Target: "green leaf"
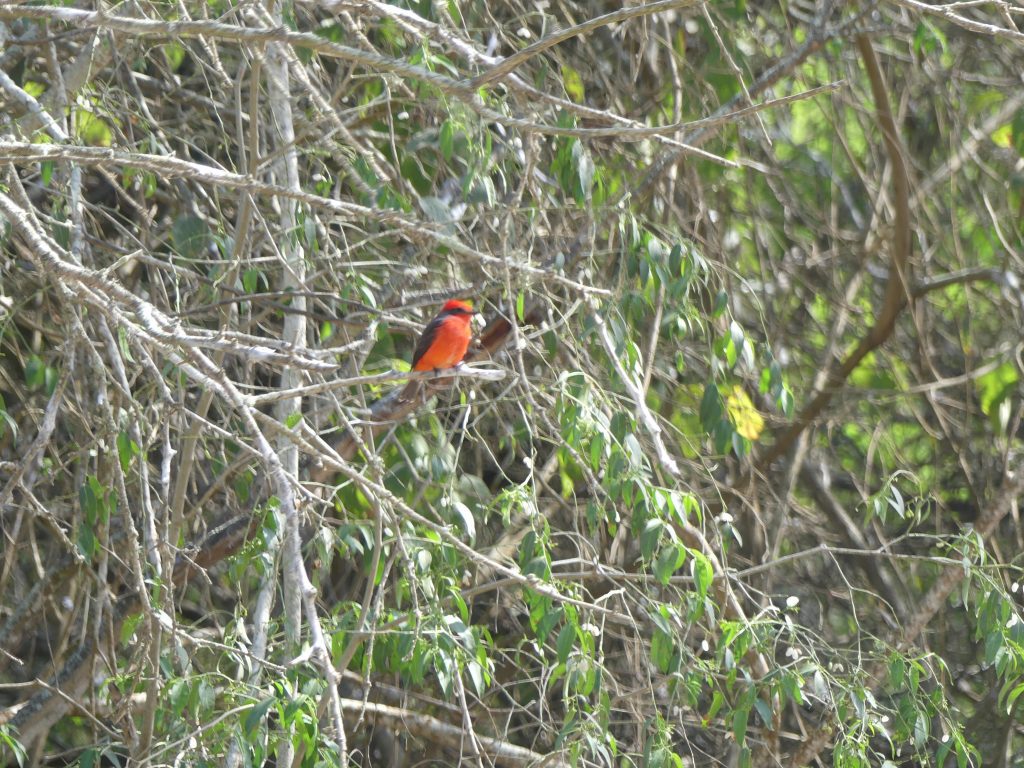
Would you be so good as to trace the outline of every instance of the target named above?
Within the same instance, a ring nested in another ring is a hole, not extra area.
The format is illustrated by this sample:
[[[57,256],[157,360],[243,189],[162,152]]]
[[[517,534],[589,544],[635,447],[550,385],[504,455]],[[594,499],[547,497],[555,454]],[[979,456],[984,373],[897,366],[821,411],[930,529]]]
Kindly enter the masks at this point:
[[[659,605],[657,611],[652,611],[647,615],[658,631],[666,634],[671,635],[672,631],[672,627],[670,621],[671,612],[668,606],[664,605]]]
[[[25,381],[28,387],[33,390],[41,388],[45,382],[45,373],[46,367],[41,358],[37,355],[32,355],[28,359],[25,365]]]
[[[246,734],[251,736],[260,725],[268,710],[276,702],[276,697],[267,697],[251,708],[247,714],[243,724],[243,728]]]
[[[633,422],[631,417],[623,411],[616,411],[610,422],[610,430],[612,435],[617,441],[622,442],[628,434],[631,434],[633,430]]]
[[[590,153],[580,141],[576,141],[572,150],[573,162],[577,173],[578,185],[575,196],[577,202],[582,203],[590,200],[596,168]]]
[[[79,502],[86,520],[94,523],[98,516],[98,502],[91,484],[87,482],[80,487],[79,494]]]
[[[548,603],[546,612],[541,617],[536,629],[538,640],[543,643],[556,625],[562,620],[563,614],[563,610],[559,607],[553,607]]]
[[[1011,400],[1012,396],[1016,390],[1019,379],[1019,375],[1014,364],[1006,362],[994,370],[978,378],[976,384],[979,390],[979,399],[982,411],[988,416],[990,421],[999,434],[1005,435],[1012,407]]]
[[[691,565],[691,572],[699,595],[702,600],[707,597],[708,591],[712,583],[714,575],[713,567],[710,561],[704,554],[697,550],[690,550],[692,556]]]
[[[730,322],[729,334],[737,354],[740,354],[743,348],[745,341],[745,335],[741,326],[734,320]]]
[[[242,277],[242,283],[245,293],[250,294],[255,294],[258,290],[260,280],[262,276],[262,271],[251,268],[244,271]]]
[[[782,688],[788,698],[798,705],[802,705],[804,700],[802,689],[803,685],[803,679],[798,675],[791,672],[784,672],[781,679]]]
[[[708,384],[705,388],[700,407],[700,418],[702,427],[705,431],[710,432],[721,422],[723,413],[722,400],[717,386],[713,382]]]
[[[672,637],[670,633],[657,629],[653,634],[651,640],[651,660],[662,674],[666,674],[670,672],[672,665],[672,661],[675,654],[675,645]]]
[[[922,716],[918,716],[914,725],[914,743],[922,746],[927,744],[930,729],[929,726],[929,718]]]
[[[116,441],[120,464],[123,472],[127,472],[135,455],[139,453],[139,447],[128,435],[126,431],[122,430],[118,434]]]
[[[469,675],[472,687],[477,696],[481,696],[485,693],[487,686],[487,675],[481,664],[474,660],[467,663],[466,670]]]
[[[683,265],[682,258],[682,244],[676,243],[672,248],[669,254],[668,261],[670,275],[674,278],[678,278],[682,276],[682,269]]]
[[[56,390],[57,385],[59,380],[57,370],[51,366],[46,366],[44,372],[44,391],[48,396],[52,396]]]
[[[1024,693],[1024,682],[1014,687],[1006,699],[1005,708],[1007,715],[1011,714],[1017,699]]]
[[[733,712],[732,723],[733,734],[737,744],[742,746],[745,742],[745,738],[749,717],[750,710],[746,708],[738,708]]]
[[[456,514],[456,517],[466,535],[470,540],[474,540],[476,535],[475,518],[469,507],[464,503],[460,501],[455,501],[452,506],[453,510]]]
[[[4,438],[8,426],[11,430],[12,434],[16,439],[18,432],[18,427],[17,423],[7,410],[5,401],[1,392],[0,395],[0,438]]]
[[[1010,362],[1004,362],[995,369],[977,378],[976,382],[979,392],[979,399],[982,410],[986,415],[991,414],[996,406],[1013,391],[1020,378],[1015,365]]]
[[[791,418],[793,414],[794,401],[792,395],[787,389],[783,389],[779,396],[777,401],[784,414],[787,418]]]
[[[663,521],[657,518],[652,518],[647,521],[640,536],[640,542],[641,554],[645,561],[650,561],[657,546],[664,526]]]
[[[212,710],[216,700],[216,688],[206,679],[202,679],[199,684],[196,694],[196,712],[208,713]]]
[[[895,690],[902,688],[905,678],[906,662],[900,655],[895,655],[890,659],[888,667],[890,682],[890,686]]]
[[[644,453],[639,441],[635,435],[631,433],[625,436],[623,440],[623,451],[628,459],[630,467],[635,470],[641,470],[643,466]]]
[[[728,293],[723,290],[717,293],[714,306],[712,312],[712,317],[718,317],[724,312],[728,305]]]
[[[663,547],[660,551],[657,559],[654,565],[654,572],[660,583],[667,585],[677,569],[682,566],[685,560],[685,548],[678,544],[673,542]]]
[[[448,12],[456,28],[461,27],[464,23],[462,15],[457,0],[447,0],[446,7],[447,5]]]
[[[903,519],[906,517],[906,508],[902,495],[894,484],[890,486],[890,494],[887,500],[889,504],[900,518]]]
[[[95,487],[99,483],[87,482],[79,488],[79,500],[83,515],[78,529],[77,542],[79,550],[86,559],[90,560],[97,554],[99,549],[97,537],[94,530],[101,516],[101,504]],[[90,477],[91,482],[96,480]]]
[[[170,705],[170,709],[175,717],[181,717],[188,703],[190,695],[190,687],[187,681],[182,679],[178,679],[171,684],[167,694],[167,700]]]
[[[937,50],[944,51],[947,46],[947,42],[946,37],[939,27],[928,21],[920,21],[916,27],[913,38],[913,47],[914,53],[918,56],[929,54]]]
[[[190,214],[185,214],[175,219],[171,228],[171,240],[176,251],[186,259],[196,259],[206,255],[206,251],[212,240],[212,236],[208,226],[200,217]]]
[[[122,645],[128,645],[143,617],[142,613],[128,615],[122,624],[120,634],[120,641]]]
[[[721,453],[726,453],[733,445],[732,439],[735,433],[735,430],[731,422],[727,420],[721,420],[712,431],[712,437],[716,452]]]
[[[754,708],[757,712],[763,724],[770,724],[772,721],[772,714],[771,709],[767,702],[760,698],[755,698],[754,703]]]
[[[1013,144],[1013,129],[1011,124],[1005,124],[991,131],[990,138],[995,145],[1002,149],[1009,149]]]
[[[87,523],[80,524],[77,540],[79,550],[87,560],[91,560],[98,551],[98,547],[97,540],[93,531],[92,526]]]
[[[118,346],[121,353],[125,360],[134,364],[135,360],[131,351],[131,340],[125,328],[120,326],[118,329]]]
[[[450,120],[445,120],[440,126],[438,137],[439,148],[444,159],[448,162],[453,158],[454,150],[455,124]]]
[[[707,714],[702,719],[704,725],[707,726],[715,717],[721,708],[725,701],[724,695],[718,690],[714,690],[712,702]]]
[[[440,224],[446,224],[450,223],[454,220],[451,208],[445,201],[437,197],[431,196],[423,196],[418,199],[419,206],[429,221]]]
[[[1012,143],[1014,148],[1021,157],[1024,157],[1024,108],[1017,111],[1011,124],[1012,134]]]
[[[576,634],[575,627],[567,623],[560,631],[556,644],[556,651],[558,663],[564,664],[567,660],[575,644],[576,638]]]
[[[173,72],[177,72],[183,63],[186,55],[186,49],[180,43],[172,41],[161,46],[163,52],[166,58],[168,65]]]

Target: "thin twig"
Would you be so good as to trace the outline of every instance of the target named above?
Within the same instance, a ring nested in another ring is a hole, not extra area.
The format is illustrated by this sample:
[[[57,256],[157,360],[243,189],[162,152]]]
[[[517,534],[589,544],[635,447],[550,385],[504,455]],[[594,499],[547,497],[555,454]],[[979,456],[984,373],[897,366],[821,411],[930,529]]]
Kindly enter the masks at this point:
[[[476,89],[503,77],[511,72],[527,61],[552,47],[572,38],[586,34],[598,28],[633,18],[697,5],[701,0],[662,0],[648,4],[627,7],[606,14],[588,19],[584,22],[554,33],[528,46],[515,54],[506,58],[486,72],[473,78],[467,83],[468,87]]]
[[[592,315],[599,337],[606,350],[608,359],[633,402],[639,419],[651,438],[660,466],[673,476],[679,476],[679,468],[674,458],[670,455],[661,438],[662,429],[648,407],[643,393],[639,385],[625,369],[620,361],[604,319],[595,311]]]

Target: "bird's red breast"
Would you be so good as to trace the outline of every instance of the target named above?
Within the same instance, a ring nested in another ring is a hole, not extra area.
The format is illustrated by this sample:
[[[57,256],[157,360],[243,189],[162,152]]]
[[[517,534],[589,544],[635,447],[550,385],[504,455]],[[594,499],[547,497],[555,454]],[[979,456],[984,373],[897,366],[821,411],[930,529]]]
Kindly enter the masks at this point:
[[[427,325],[416,346],[412,360],[412,370],[422,371],[451,368],[463,360],[471,339],[471,318],[474,313],[472,306],[463,301],[453,299],[446,302],[437,316]]]

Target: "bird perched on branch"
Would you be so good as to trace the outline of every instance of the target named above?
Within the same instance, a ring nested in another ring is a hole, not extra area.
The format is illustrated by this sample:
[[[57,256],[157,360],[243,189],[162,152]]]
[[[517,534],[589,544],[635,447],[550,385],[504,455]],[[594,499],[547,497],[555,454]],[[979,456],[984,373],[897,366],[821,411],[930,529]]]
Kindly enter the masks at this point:
[[[472,336],[471,329],[471,319],[475,312],[467,302],[452,299],[446,302],[439,313],[428,324],[417,342],[413,356],[411,366],[413,371],[426,371],[448,369],[460,364],[465,356]],[[413,379],[404,387],[399,400],[410,401],[419,396],[422,382]]]
[[[453,367],[463,360],[471,339],[471,319],[475,312],[467,302],[453,299],[446,302],[438,315],[428,323],[416,345],[411,366],[414,371],[440,370]]]

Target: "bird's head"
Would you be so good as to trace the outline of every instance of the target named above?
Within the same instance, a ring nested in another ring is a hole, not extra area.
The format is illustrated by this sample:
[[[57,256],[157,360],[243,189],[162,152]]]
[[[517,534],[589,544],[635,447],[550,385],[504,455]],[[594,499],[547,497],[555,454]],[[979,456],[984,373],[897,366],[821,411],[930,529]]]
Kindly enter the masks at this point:
[[[467,317],[472,315],[477,314],[469,303],[459,300],[453,299],[447,301],[442,308],[442,312],[450,315],[463,316]]]

